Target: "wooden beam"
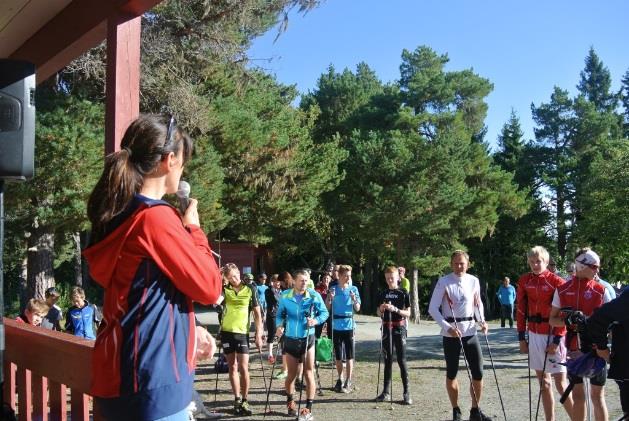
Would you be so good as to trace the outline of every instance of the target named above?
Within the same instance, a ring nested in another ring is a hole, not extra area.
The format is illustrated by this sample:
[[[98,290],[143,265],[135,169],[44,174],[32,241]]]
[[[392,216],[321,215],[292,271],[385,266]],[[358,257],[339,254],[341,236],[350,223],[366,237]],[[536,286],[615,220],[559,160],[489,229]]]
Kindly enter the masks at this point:
[[[25,60],[35,64],[37,71],[37,83],[41,83],[68,64],[74,59],[103,41],[107,36],[107,27],[106,23],[109,17],[123,14],[133,17],[141,16],[145,12],[163,0],[74,0],[11,54],[9,58]]]
[[[141,17],[131,17],[127,14],[110,17],[108,23],[107,56],[105,151],[106,154],[119,150],[121,140],[127,127],[139,114],[140,62]]]

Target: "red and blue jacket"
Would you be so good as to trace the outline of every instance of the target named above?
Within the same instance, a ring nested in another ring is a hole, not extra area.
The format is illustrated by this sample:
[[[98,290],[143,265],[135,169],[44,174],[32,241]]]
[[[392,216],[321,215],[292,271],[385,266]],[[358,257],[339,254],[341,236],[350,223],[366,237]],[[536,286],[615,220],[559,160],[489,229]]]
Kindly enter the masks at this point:
[[[105,288],[103,319],[98,331],[93,354],[91,394],[97,398],[99,409],[107,419],[128,420],[149,420],[161,418],[182,411],[191,402],[195,363],[195,324],[192,301],[213,305],[221,293],[221,277],[206,237],[198,226],[184,226],[176,210],[165,202],[136,195],[127,210],[112,222],[104,239],[86,249],[84,253],[93,279]]]

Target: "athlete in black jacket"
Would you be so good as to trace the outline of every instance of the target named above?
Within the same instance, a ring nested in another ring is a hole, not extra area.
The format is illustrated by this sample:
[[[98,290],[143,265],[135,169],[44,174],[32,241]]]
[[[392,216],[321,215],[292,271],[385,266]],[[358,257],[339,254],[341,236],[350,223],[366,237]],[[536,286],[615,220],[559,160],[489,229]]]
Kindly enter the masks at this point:
[[[625,415],[629,415],[629,361],[627,357],[629,353],[629,310],[629,293],[625,292],[617,298],[605,304],[599,308],[588,318],[586,331],[597,349],[597,355],[611,362],[608,377],[616,380],[620,390],[621,405]],[[612,335],[611,354],[607,346],[608,340],[608,331],[611,324]]]

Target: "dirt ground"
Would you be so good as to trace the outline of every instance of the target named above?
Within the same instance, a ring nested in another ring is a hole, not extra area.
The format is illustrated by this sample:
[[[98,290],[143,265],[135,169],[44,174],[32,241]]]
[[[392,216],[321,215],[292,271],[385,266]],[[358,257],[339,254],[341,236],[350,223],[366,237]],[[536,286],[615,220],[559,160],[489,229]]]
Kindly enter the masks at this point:
[[[316,396],[312,413],[317,421],[398,420],[446,421],[451,419],[451,410],[445,390],[445,368],[438,326],[433,322],[423,322],[409,327],[407,354],[412,397],[415,403],[411,406],[401,406],[402,388],[397,364],[393,368],[393,385],[394,403],[392,409],[389,403],[376,405],[373,400],[377,392],[380,326],[380,318],[366,316],[357,316],[356,345],[357,360],[354,378],[357,390],[350,394],[335,393],[332,389],[336,377],[331,364],[323,364],[319,370],[323,391],[323,396]],[[502,329],[494,323],[490,323],[489,341],[508,421],[525,421],[529,419],[529,407],[526,356],[518,353],[515,329]],[[255,350],[251,357],[250,368],[252,383],[249,399],[255,415],[241,419],[256,420],[287,420],[282,380],[274,380],[270,397],[272,413],[263,416],[266,394],[259,355]],[[225,419],[235,418],[232,413],[233,400],[227,374],[219,374],[218,379],[218,388],[215,396],[216,377],[212,363],[203,363],[197,370],[196,387],[210,410],[226,413]],[[486,345],[483,339],[482,346],[485,362],[485,387],[481,401],[481,409],[495,420],[504,420],[494,377]],[[468,378],[462,361],[458,376],[461,391],[460,404],[464,418],[468,418],[470,403]],[[606,388],[607,403],[611,420],[617,420],[621,415],[617,386],[612,380]],[[556,421],[570,421],[560,406],[556,408]],[[538,388],[533,377],[532,386],[534,420]],[[269,382],[271,367],[265,360],[264,366],[267,383]],[[540,407],[538,420],[544,420],[543,411]]]

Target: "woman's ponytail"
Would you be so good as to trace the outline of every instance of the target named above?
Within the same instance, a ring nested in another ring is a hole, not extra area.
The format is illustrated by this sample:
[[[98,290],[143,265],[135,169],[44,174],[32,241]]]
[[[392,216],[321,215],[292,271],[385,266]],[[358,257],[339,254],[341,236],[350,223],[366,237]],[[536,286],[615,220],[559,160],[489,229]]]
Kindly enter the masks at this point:
[[[133,163],[128,149],[123,149],[106,156],[103,172],[89,198],[87,210],[88,217],[92,225],[92,242],[99,241],[105,235],[107,224],[117,215],[124,211],[135,194],[142,188],[143,178]]]

